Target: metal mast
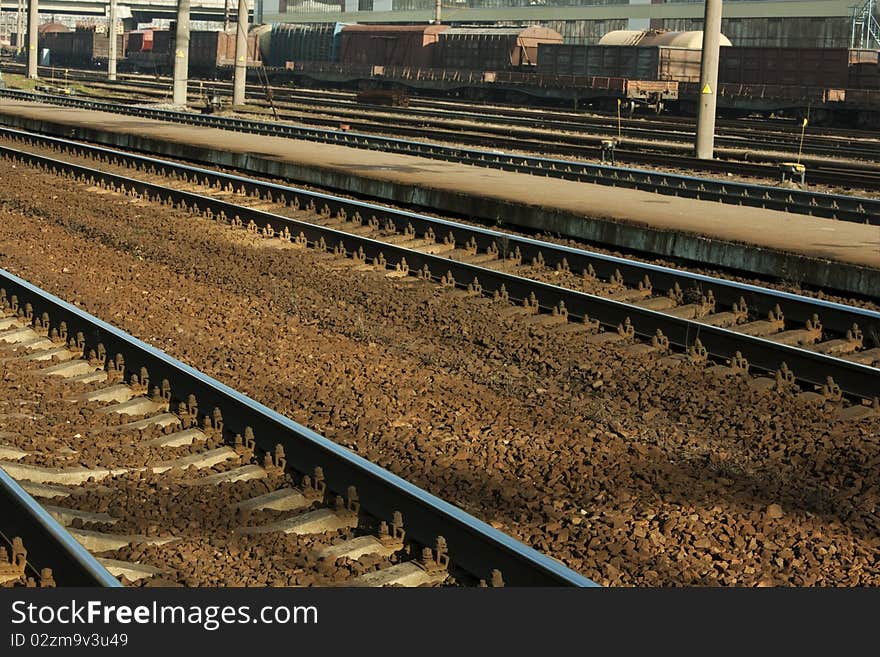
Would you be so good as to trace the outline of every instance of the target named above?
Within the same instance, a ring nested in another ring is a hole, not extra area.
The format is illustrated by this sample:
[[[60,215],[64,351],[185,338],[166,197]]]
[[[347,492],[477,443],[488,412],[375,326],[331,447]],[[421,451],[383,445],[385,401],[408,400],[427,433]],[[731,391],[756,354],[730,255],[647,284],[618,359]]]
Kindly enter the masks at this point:
[[[717,102],[717,89],[720,49],[722,6],[722,0],[706,0],[705,5],[705,13],[701,59],[700,92],[695,150],[696,157],[702,159],[712,159],[714,155],[715,125]]]
[[[187,102],[188,70],[188,61],[190,34],[190,0],[178,0],[173,75],[173,101],[175,105],[185,106]]]
[[[245,94],[248,48],[247,38],[248,28],[248,5],[247,0],[238,0],[238,12],[236,28],[236,39],[233,86],[233,106],[243,105],[245,101]]]

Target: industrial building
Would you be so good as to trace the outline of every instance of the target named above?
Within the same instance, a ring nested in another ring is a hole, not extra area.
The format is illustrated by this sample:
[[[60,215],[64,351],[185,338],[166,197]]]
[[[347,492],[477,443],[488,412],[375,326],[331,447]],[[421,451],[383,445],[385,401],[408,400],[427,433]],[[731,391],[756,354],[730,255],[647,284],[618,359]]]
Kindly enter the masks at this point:
[[[654,28],[681,31],[702,29],[703,3],[695,0],[442,0],[442,15],[444,23],[533,24],[548,27],[562,34],[567,43],[594,44],[610,30]],[[854,12],[863,10],[864,0],[725,0],[722,29],[735,45],[769,47],[848,47],[855,44],[876,47],[877,43],[853,44]],[[268,22],[425,22],[433,19],[435,0],[264,0],[263,19]],[[855,23],[862,26],[857,13]],[[858,33],[867,31],[857,26]]]

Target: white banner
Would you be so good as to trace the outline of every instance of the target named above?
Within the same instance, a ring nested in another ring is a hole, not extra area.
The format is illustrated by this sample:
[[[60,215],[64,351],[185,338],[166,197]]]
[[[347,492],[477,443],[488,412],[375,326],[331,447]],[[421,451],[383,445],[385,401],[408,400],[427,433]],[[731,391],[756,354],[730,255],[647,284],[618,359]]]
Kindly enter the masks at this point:
[[[119,20],[131,18],[132,14],[130,6],[117,5],[117,19]],[[109,4],[105,9],[105,16],[109,17]]]

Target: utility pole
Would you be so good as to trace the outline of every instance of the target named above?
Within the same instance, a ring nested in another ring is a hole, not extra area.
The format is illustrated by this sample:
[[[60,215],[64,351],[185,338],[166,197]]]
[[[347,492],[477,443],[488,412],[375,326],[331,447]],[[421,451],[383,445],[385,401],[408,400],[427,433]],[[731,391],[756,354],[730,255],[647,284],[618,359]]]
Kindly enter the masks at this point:
[[[233,87],[233,106],[245,105],[245,92],[248,49],[247,37],[248,27],[248,7],[247,0],[238,0],[238,12],[236,32],[236,40]]]
[[[173,104],[186,107],[187,101],[188,69],[188,56],[190,36],[190,0],[178,0],[173,75]]]
[[[224,0],[224,32],[229,32],[229,6],[230,0]]]
[[[695,150],[696,157],[700,159],[713,159],[714,155],[715,128],[717,100],[722,10],[722,0],[706,0],[701,59],[700,92]]]
[[[434,19],[433,23],[438,25],[441,24],[441,18],[442,0],[435,0],[435,6]]]
[[[25,15],[26,11],[25,6],[25,0],[18,0],[18,8],[16,18],[16,54],[20,55],[24,47],[25,21]]]
[[[39,17],[38,8],[38,0],[29,0],[28,9],[28,31],[27,35],[28,41],[27,66],[27,77],[30,79],[38,79],[38,21]]]
[[[108,47],[108,80],[113,81],[117,79],[116,71],[117,65],[117,37],[116,33],[117,29],[117,0],[110,0],[109,9],[109,19],[108,34],[109,38]]]

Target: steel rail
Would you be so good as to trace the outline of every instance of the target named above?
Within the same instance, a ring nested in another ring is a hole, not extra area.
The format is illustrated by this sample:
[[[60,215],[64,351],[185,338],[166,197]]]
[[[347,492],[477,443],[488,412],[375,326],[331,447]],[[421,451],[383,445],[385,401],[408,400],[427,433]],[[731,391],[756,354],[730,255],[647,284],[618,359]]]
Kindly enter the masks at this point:
[[[301,473],[312,473],[316,466],[322,466],[328,489],[343,494],[351,485],[356,487],[361,507],[377,518],[391,518],[396,510],[403,514],[407,535],[425,545],[433,545],[439,535],[446,539],[452,563],[475,577],[488,580],[493,569],[500,570],[506,584],[517,586],[596,586],[593,582],[459,509],[342,447],[321,435],[272,410],[151,346],[4,270],[0,270],[1,296],[8,300],[15,296],[19,312],[28,304],[35,322],[38,317],[45,327],[68,336],[68,341],[85,354],[103,355],[109,366],[123,357],[125,381],[137,375],[140,381],[163,382],[162,389],[169,390],[172,402],[184,402],[193,394],[203,415],[220,409],[224,430],[231,435],[253,432],[256,446],[270,453],[279,442],[284,448],[287,462]]]
[[[442,278],[460,288],[472,286],[488,297],[499,294],[519,303],[536,296],[541,309],[548,312],[563,305],[572,317],[595,320],[608,327],[632,326],[636,334],[649,339],[661,333],[675,346],[685,349],[701,346],[714,357],[728,361],[742,355],[756,371],[772,372],[788,368],[800,382],[813,386],[823,386],[831,376],[845,394],[862,399],[874,399],[880,389],[880,370],[804,349],[746,335],[624,303],[447,258],[224,201],[218,199],[6,147],[0,147],[0,153],[8,154],[30,164],[70,173],[82,178],[101,182],[127,192],[178,205],[214,217],[222,217],[276,233],[286,228],[293,239],[344,255],[352,255],[360,260],[373,262],[438,281]],[[367,205],[346,199],[310,193],[310,207],[331,216],[363,209]],[[397,217],[427,231],[429,219],[406,212],[404,217]],[[447,224],[457,244],[459,235],[475,235],[468,226]],[[544,243],[507,236],[536,254]],[[246,194],[260,184],[246,179],[234,186],[227,178],[226,183]],[[487,231],[480,233],[484,244],[499,238]],[[213,172],[193,172],[193,176],[201,176],[210,183]],[[277,185],[278,199],[286,188]],[[384,216],[394,216],[386,208]],[[573,257],[578,250],[567,250]],[[316,199],[323,203],[319,210]]]
[[[409,127],[394,123],[394,135],[423,138],[428,134],[433,141],[446,135],[448,143],[493,147],[546,155],[583,157],[585,148],[598,149],[606,135],[617,135],[617,125],[600,123],[611,120],[600,117],[568,117],[564,120],[550,120],[520,112],[493,112],[481,114],[471,111],[440,109],[374,107],[377,112],[392,112],[415,124],[420,116],[453,121],[457,118],[494,124],[466,132],[453,128]],[[681,139],[693,133],[694,125],[674,125],[663,133],[679,141],[671,144],[649,141],[661,132],[628,119],[627,124],[627,144],[642,150],[615,148],[616,163],[643,164],[712,173],[730,174],[775,180],[780,176],[779,163],[792,158],[791,153],[782,150],[770,151],[761,156],[762,162],[740,160],[728,153],[715,160],[702,160],[683,153]],[[292,98],[284,99],[280,87],[273,106],[296,115],[285,119],[312,126],[337,127],[343,120],[353,129],[377,135],[390,132],[386,125],[376,120],[351,119],[348,113],[362,110],[362,106],[348,99],[336,100],[336,115],[329,117],[311,116],[309,112],[324,112],[328,101],[320,98],[304,98],[287,89]],[[808,160],[808,178],[811,183],[867,189],[880,189],[880,171],[869,163],[849,162],[825,162]],[[146,81],[130,82],[90,81],[108,89],[125,89],[151,97],[167,93],[167,84]],[[511,136],[501,123],[570,131],[588,128],[592,133],[545,135],[536,138]],[[741,128],[742,137],[761,140],[789,136],[774,130]],[[136,104],[138,100],[112,99],[117,104]],[[641,143],[632,139],[633,133],[646,134]],[[879,155],[874,146],[859,153]],[[199,99],[199,91],[191,90],[190,98]],[[730,147],[743,147],[739,141]],[[811,134],[811,143],[818,138]],[[834,143],[840,139],[826,138]],[[303,106],[318,109],[298,109]],[[213,88],[220,83],[210,82]]]
[[[0,532],[8,538],[21,537],[27,550],[27,565],[37,576],[45,568],[51,568],[56,586],[99,587],[121,587],[120,582],[103,566],[4,470],[0,467]]]
[[[393,112],[401,117],[415,118],[456,119],[483,122],[503,121],[507,124],[565,131],[585,129],[614,136],[618,130],[617,120],[610,116],[569,115],[548,109],[543,115],[514,110],[495,108],[489,111],[479,112],[469,109],[453,109],[435,106],[396,108],[374,106],[379,110]],[[716,143],[733,148],[747,147],[757,139],[774,139],[772,146],[792,149],[774,151],[778,159],[790,156],[799,146],[798,135],[792,134],[792,130],[782,131],[779,126],[745,126],[729,122],[722,124],[725,132],[717,137]],[[803,154],[877,158],[879,153],[873,145],[859,145],[859,135],[839,135],[828,136],[811,134],[803,149]],[[628,137],[638,133],[645,139],[668,139],[693,141],[694,122],[664,120],[661,127],[655,127],[643,119],[623,118],[621,123],[626,126]],[[82,71],[77,71],[78,79],[107,88],[133,88],[153,96],[167,94],[168,83],[122,76],[114,83]],[[326,107],[326,97],[303,96],[300,91],[282,87],[273,87],[274,102]],[[213,88],[231,88],[225,80],[201,81]],[[343,97],[339,104],[358,110],[363,105]],[[256,98],[265,98],[263,89],[254,89],[251,94]],[[787,126],[799,134],[799,124]],[[198,97],[198,91],[194,89],[190,91],[190,97]],[[430,106],[430,100],[422,98],[422,102]]]
[[[73,154],[153,169],[164,175],[197,178],[208,185],[225,187],[231,185],[247,194],[258,194],[263,198],[285,199],[290,202],[297,198],[300,206],[326,204],[343,209],[349,215],[375,216],[381,225],[392,224],[399,234],[411,225],[417,234],[426,234],[429,230],[438,236],[451,235],[456,244],[473,243],[478,251],[486,251],[494,245],[511,252],[518,248],[525,262],[540,258],[549,267],[565,267],[574,272],[593,271],[598,278],[607,280],[619,273],[623,284],[635,288],[648,277],[654,289],[664,292],[675,288],[706,294],[711,290],[719,306],[730,307],[744,300],[753,315],[762,318],[779,306],[788,320],[802,325],[818,314],[825,329],[842,336],[855,324],[880,347],[880,313],[865,309],[762,287],[529,238],[501,231],[464,224],[418,213],[314,191],[94,145],[0,126],[0,135]],[[14,149],[7,149],[0,152],[21,152]]]
[[[390,130],[380,117],[351,119],[348,114],[363,109],[353,102],[343,101],[343,113],[327,117],[310,115],[310,110],[321,114],[328,101],[314,100],[279,101],[277,95],[274,105],[286,120],[311,126],[336,127],[343,121],[352,129],[378,136],[392,132],[398,136],[424,138],[427,134],[435,141],[473,146],[487,146],[554,157],[572,156],[584,159],[586,148],[596,156],[605,137],[599,134],[574,134],[512,136],[498,121],[544,128],[552,127],[572,129],[585,127],[574,122],[556,124],[552,121],[480,114],[450,110],[445,118],[446,111],[374,106],[377,112],[393,111],[411,117],[422,116],[454,119],[460,117],[492,123],[486,127],[477,126],[466,132],[460,127],[408,127],[396,123]],[[647,141],[638,142],[631,139],[634,130],[627,129],[628,148],[616,147],[614,155],[617,163],[650,165],[710,173],[729,174],[774,180],[780,177],[779,163],[791,156],[782,151],[769,152],[760,162],[733,159],[702,160],[682,153],[682,147]],[[880,171],[865,164],[839,162],[819,163],[813,162],[808,165],[808,178],[811,183],[855,187],[862,189],[880,189]],[[104,82],[99,83],[109,88],[138,90],[138,86]],[[130,106],[142,101],[123,99],[111,99],[116,103]],[[297,109],[302,105],[319,108],[315,110]],[[650,128],[639,128],[634,131],[651,132]],[[190,97],[199,98],[198,92],[192,91]],[[682,137],[685,133],[679,131],[670,133]],[[606,133],[617,135],[616,127]],[[419,121],[408,118],[412,124]],[[293,115],[284,117],[285,111]],[[156,95],[158,91],[145,93]],[[162,90],[164,85],[156,84]]]
[[[473,146],[490,146],[517,152],[538,153],[544,156],[572,156],[584,159],[585,149],[596,149],[591,151],[595,155],[605,137],[597,135],[544,135],[523,137],[509,136],[509,132],[498,124],[465,132],[454,127],[442,128],[409,127],[395,124],[392,130],[378,118],[371,120],[351,119],[345,114],[329,118],[309,115],[309,110],[292,109],[276,99],[275,107],[283,112],[289,111],[296,116],[285,118],[308,126],[337,127],[342,120],[352,129],[378,136],[392,132],[398,136],[422,138],[427,134],[435,141]],[[761,162],[730,159],[702,160],[680,152],[681,148],[645,141],[640,144],[629,139],[629,149],[618,145],[613,154],[617,163],[649,165],[708,173],[729,174],[774,180],[780,177],[779,163],[790,155],[776,151]],[[855,163],[813,163],[808,165],[808,178],[811,183],[855,187],[862,189],[880,189],[880,173],[877,169]],[[141,101],[113,98],[114,103],[131,106]],[[312,100],[301,104],[319,106],[326,105],[326,101]],[[117,83],[101,82],[110,88],[124,86]],[[353,111],[361,109],[353,103],[345,104]],[[455,116],[471,116],[470,112],[457,112]],[[198,99],[198,92],[191,92],[190,97]],[[393,108],[395,112],[403,112],[403,108]],[[486,115],[472,115],[485,120]],[[378,111],[389,108],[375,106]],[[407,108],[407,112],[422,112]],[[642,150],[632,150],[640,146]],[[428,116],[434,113],[425,111]]]
[[[598,120],[594,119],[565,120],[530,117],[507,116],[459,110],[436,110],[417,108],[391,108],[374,104],[371,109],[378,112],[392,113],[412,124],[422,119],[433,119],[435,123],[427,124],[429,129],[452,130],[459,126],[454,121],[475,122],[474,130],[483,130],[496,136],[508,134],[515,125],[520,133],[538,129],[556,133],[542,135],[545,140],[557,140],[571,146],[599,145],[605,138],[618,136],[618,125],[611,119]],[[757,147],[768,154],[775,161],[793,158],[800,144],[799,139],[786,134],[742,130],[736,134],[722,135],[715,139],[720,148],[754,151]],[[692,147],[694,128],[661,128],[630,124],[626,129],[626,136],[630,141],[639,140],[647,147],[656,142],[655,149],[680,147],[688,149]],[[803,155],[860,158],[873,161],[880,158],[880,153],[874,143],[856,147],[833,138],[825,138],[822,146],[817,143],[821,138],[812,135],[802,150]],[[284,104],[313,106],[326,109],[327,101],[316,100],[308,102],[286,100],[275,96],[274,103],[280,109],[286,109]],[[363,104],[349,104],[347,109],[363,111]],[[345,121],[347,114],[338,114],[335,122]],[[673,146],[665,146],[662,140],[668,140]],[[424,126],[427,122],[423,121],[422,134],[426,132]],[[399,130],[401,126],[395,123],[394,129]]]
[[[105,111],[164,121],[256,134],[306,140],[422,157],[581,182],[623,187],[667,195],[756,207],[880,226],[880,199],[788,189],[780,187],[717,180],[646,170],[465,148],[343,131],[276,123],[129,106],[95,101],[9,90],[0,90],[0,96],[63,106]]]

